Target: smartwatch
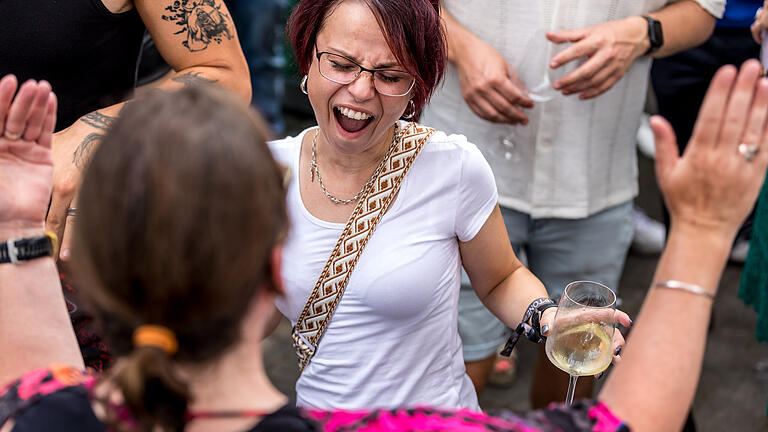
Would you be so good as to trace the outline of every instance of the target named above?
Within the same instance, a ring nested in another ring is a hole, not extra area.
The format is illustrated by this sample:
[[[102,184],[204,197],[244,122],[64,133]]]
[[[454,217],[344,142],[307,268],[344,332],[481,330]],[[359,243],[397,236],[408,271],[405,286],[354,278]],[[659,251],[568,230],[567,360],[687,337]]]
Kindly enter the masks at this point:
[[[661,22],[651,17],[644,15],[640,16],[647,21],[648,25],[648,35],[650,43],[650,48],[643,54],[648,55],[654,53],[660,49],[664,42],[663,35],[662,26]]]
[[[50,256],[54,256],[57,251],[58,244],[58,240],[55,234],[51,233],[46,234],[34,237],[8,240],[4,242],[0,242],[0,264],[7,263],[12,263],[14,264],[42,257]]]

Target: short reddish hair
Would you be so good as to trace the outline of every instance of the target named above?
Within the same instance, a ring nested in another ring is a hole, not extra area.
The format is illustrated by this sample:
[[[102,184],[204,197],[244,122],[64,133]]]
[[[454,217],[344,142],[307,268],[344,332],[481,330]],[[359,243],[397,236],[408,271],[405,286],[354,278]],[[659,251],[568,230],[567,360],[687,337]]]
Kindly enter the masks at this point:
[[[359,0],[366,4],[375,16],[392,52],[405,69],[417,79],[412,91],[417,117],[444,75],[447,50],[444,31],[439,14],[439,0]],[[288,21],[286,33],[296,55],[298,69],[301,75],[307,74],[311,65],[317,36],[323,25],[326,18],[338,4],[345,0],[301,0],[293,11]]]

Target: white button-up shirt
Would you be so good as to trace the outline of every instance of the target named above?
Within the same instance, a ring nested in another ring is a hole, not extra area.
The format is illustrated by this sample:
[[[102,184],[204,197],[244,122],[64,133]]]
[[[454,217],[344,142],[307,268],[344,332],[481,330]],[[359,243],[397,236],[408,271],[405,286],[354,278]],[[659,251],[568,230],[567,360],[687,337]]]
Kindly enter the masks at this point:
[[[442,86],[438,88],[420,121],[445,132],[463,134],[479,147],[493,169],[499,191],[500,204],[529,214],[533,217],[582,218],[631,199],[637,194],[636,134],[645,100],[651,58],[641,57],[632,65],[623,78],[608,91],[594,99],[582,101],[575,95],[567,96],[557,93],[548,102],[537,102],[535,107],[527,111],[530,121],[526,127],[487,122],[474,114],[463,99],[456,69],[450,65]],[[551,45],[544,37],[544,31],[580,28],[659,10],[672,1],[661,0],[469,0],[443,0],[444,6],[457,21],[498,50],[517,71],[529,89],[546,74],[548,60],[563,47]],[[725,6],[725,0],[695,0],[713,16],[721,17]],[[565,73],[561,71],[549,72],[550,83]],[[565,72],[575,69],[574,64],[564,66]]]

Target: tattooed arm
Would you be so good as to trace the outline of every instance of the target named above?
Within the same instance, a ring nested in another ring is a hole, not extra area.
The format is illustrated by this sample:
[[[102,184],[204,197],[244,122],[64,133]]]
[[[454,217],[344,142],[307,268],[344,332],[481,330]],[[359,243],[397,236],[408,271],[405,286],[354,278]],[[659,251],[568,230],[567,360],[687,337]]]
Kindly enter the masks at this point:
[[[174,87],[196,82],[214,82],[230,89],[245,99],[251,98],[250,78],[246,62],[241,50],[233,22],[223,0],[134,0],[135,5],[147,27],[160,53],[177,74],[159,85]]]
[[[160,54],[175,72],[155,84],[155,87],[170,89],[201,83],[214,83],[227,88],[248,101],[251,96],[250,79],[247,64],[241,50],[233,22],[223,0],[134,0],[133,3],[150,33]],[[68,259],[71,240],[71,229],[64,228],[76,222],[76,218],[67,217],[67,207],[77,208],[77,193],[83,168],[109,125],[118,116],[123,104],[118,104],[85,115],[71,126],[55,135],[53,144],[54,172],[54,188],[49,212],[46,221],[47,229],[57,233],[62,240],[60,257],[63,261]],[[132,7],[129,0],[103,0],[106,6],[114,12],[123,11]]]

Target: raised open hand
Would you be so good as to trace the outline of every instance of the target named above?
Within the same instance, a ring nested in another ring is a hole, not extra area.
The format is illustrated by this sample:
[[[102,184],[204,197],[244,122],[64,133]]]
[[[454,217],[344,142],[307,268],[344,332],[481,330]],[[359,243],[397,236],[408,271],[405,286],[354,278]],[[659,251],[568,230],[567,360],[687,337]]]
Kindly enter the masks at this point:
[[[675,136],[671,125],[658,115],[650,120],[656,139],[656,168],[658,181],[671,215],[672,224],[688,225],[732,236],[752,208],[764,179],[768,162],[768,134],[765,129],[768,116],[768,80],[760,77],[761,65],[755,60],[747,60],[738,72],[734,66],[724,66],[715,74],[703,103],[690,141],[682,158],[678,154]]]
[[[51,192],[53,168],[51,157],[51,145],[56,116],[56,98],[47,82],[26,81],[16,92],[18,85],[17,79],[11,74],[0,79],[0,233],[5,237],[39,234],[43,232],[45,216]]]

